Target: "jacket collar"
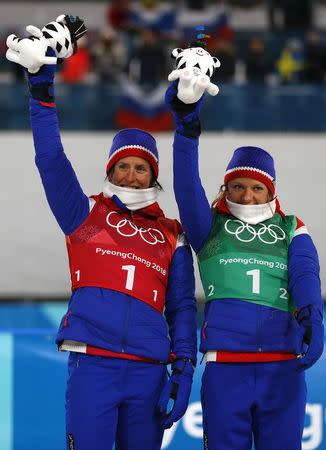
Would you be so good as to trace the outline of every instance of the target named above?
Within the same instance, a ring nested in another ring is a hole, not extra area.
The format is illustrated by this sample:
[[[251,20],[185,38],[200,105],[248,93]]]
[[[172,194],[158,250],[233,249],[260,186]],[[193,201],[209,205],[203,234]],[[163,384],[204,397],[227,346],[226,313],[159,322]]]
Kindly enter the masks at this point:
[[[225,197],[222,197],[219,201],[215,207],[214,205],[214,210],[224,214],[232,215],[232,214],[227,205]],[[276,205],[275,213],[277,213],[283,216],[285,215],[280,206],[279,199],[278,201],[277,197],[275,201]]]
[[[134,211],[130,211],[121,201],[116,195],[110,198],[104,196],[103,192],[99,194],[100,200],[106,204],[112,209],[118,212],[122,212],[131,213],[134,215],[139,215],[139,216],[156,218],[161,217],[165,217],[164,213],[157,202],[155,202],[148,206],[143,208],[138,209]]]

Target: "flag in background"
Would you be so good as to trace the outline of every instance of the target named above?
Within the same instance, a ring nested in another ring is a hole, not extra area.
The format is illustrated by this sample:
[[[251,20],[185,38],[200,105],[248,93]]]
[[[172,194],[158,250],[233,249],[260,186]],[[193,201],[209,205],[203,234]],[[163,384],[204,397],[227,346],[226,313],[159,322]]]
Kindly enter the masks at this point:
[[[164,101],[165,92],[167,87],[165,83],[160,85],[156,88],[154,88],[149,91],[137,84],[129,82],[121,86],[121,101],[116,113],[115,120],[117,128],[125,128],[134,127],[144,129],[151,132],[166,131],[173,129],[173,120],[170,112]]]

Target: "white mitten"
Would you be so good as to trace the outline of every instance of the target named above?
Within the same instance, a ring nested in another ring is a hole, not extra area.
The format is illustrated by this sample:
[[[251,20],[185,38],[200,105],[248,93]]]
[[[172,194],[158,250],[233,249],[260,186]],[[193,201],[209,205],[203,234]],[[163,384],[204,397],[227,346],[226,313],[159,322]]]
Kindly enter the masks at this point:
[[[215,84],[211,83],[210,78],[217,67],[220,67],[220,62],[216,57],[212,57],[207,51],[200,47],[193,47],[184,50],[179,48],[172,50],[172,56],[176,58],[177,69],[173,70],[168,77],[169,82],[179,79],[177,96],[184,104],[191,104],[198,101],[205,91],[212,96],[218,95],[219,89]]]
[[[27,69],[29,73],[34,73],[38,72],[41,66],[45,64],[57,64],[57,58],[55,57],[46,56],[47,49],[49,44],[47,40],[43,35],[42,31],[32,25],[30,25],[25,28],[31,36],[27,38],[20,39],[14,34],[9,35],[6,42],[8,49],[6,53],[6,58],[13,62],[21,65]]]

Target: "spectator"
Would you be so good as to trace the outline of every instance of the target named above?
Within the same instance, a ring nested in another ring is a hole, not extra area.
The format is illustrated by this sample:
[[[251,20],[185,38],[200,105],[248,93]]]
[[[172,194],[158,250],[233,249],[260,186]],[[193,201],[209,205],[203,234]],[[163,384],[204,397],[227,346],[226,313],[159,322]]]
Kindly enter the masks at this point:
[[[126,68],[127,56],[126,48],[124,46],[117,33],[112,29],[108,28],[101,34],[99,42],[95,45],[94,52],[94,70],[98,76],[99,80],[102,82],[108,82],[112,83],[118,81],[121,75]]]
[[[308,27],[311,25],[312,17],[312,4],[311,0],[269,0],[270,16],[270,22],[273,29],[276,25],[281,25],[285,28],[297,28]],[[281,23],[277,23],[277,16],[281,16]]]
[[[282,51],[279,59],[276,64],[280,77],[282,83],[298,82],[302,80],[302,76],[304,64],[304,58],[302,49],[302,45],[300,41],[296,39],[290,39],[286,44],[286,45]]]
[[[79,41],[78,52],[70,58],[65,60],[63,68],[61,72],[61,78],[65,83],[69,83],[71,84],[84,82],[89,74],[91,66],[91,58],[90,53],[87,47],[87,40],[84,35]]]
[[[313,31],[308,34],[307,39],[305,50],[304,80],[307,82],[316,83],[321,83],[325,80],[326,58],[326,47],[319,33]]]
[[[195,10],[203,10],[205,7],[207,3],[207,0],[186,0],[186,6],[188,9]]]
[[[211,79],[213,83],[218,82],[232,82],[235,74],[236,60],[236,51],[234,46],[232,42],[228,39],[221,38],[215,41],[215,48],[210,46],[210,53],[219,59],[221,63],[221,67],[215,71]]]
[[[271,64],[267,55],[264,41],[259,37],[253,37],[250,41],[248,47],[248,54],[246,55],[245,64],[246,78],[248,82],[260,83],[264,83],[268,74],[271,73],[272,69]]]
[[[166,58],[167,52],[163,46],[162,46],[157,34],[152,29],[143,29],[141,36],[141,41],[138,47],[135,51],[131,61],[129,71],[131,78],[138,83],[154,87],[159,83],[166,78]]]
[[[130,23],[129,23],[131,11],[130,6],[130,0],[112,0],[108,6],[106,14],[107,18],[107,22],[109,26],[116,30],[123,31],[129,31],[130,27]]]

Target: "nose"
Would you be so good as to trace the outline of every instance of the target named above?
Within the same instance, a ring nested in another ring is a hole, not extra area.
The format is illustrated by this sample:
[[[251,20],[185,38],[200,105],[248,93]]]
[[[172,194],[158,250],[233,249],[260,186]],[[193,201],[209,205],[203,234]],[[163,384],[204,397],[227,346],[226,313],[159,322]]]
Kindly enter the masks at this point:
[[[253,194],[250,188],[249,187],[244,189],[242,197],[242,203],[245,204],[249,204],[253,202]]]
[[[128,183],[133,183],[131,182],[135,181],[136,177],[136,173],[134,169],[132,168],[130,168],[127,173],[125,179]]]

